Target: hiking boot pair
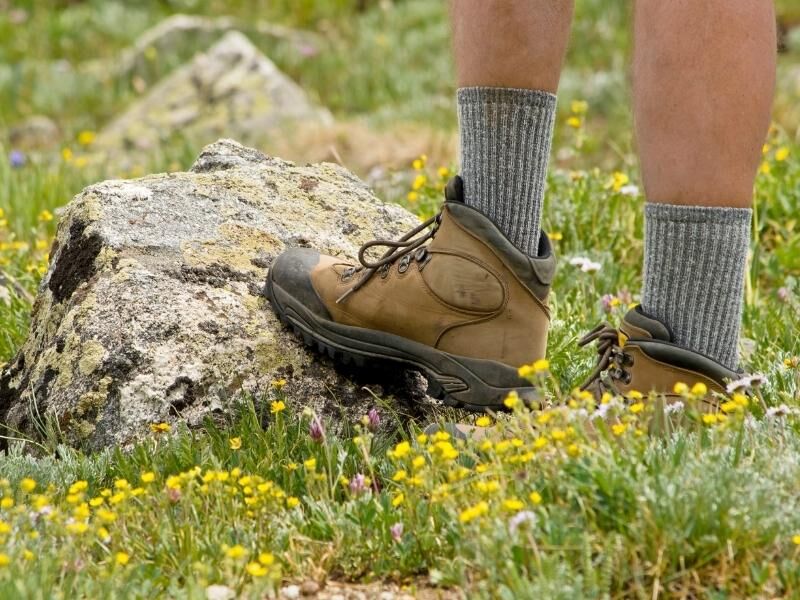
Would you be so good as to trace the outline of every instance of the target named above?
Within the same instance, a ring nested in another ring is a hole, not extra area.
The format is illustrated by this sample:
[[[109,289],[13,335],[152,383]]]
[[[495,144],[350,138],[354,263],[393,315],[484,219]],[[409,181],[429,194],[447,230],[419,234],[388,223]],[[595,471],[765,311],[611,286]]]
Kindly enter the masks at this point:
[[[265,291],[277,316],[302,336],[305,342],[336,359],[361,365],[370,360],[390,360],[421,370],[428,378],[431,396],[442,398],[446,404],[473,410],[504,410],[503,401],[512,390],[531,405],[541,400],[535,388],[518,374],[518,368],[545,357],[550,314],[547,298],[557,263],[547,234],[541,232],[537,257],[530,257],[518,250],[488,217],[463,202],[463,183],[458,176],[447,183],[442,211],[397,241],[375,240],[361,247],[358,265],[308,249],[289,249],[277,258],[269,271]],[[635,308],[626,315],[619,330],[603,324],[580,342],[598,341],[599,361],[585,387],[600,395],[604,391],[624,395],[632,390],[672,395],[675,383],[704,383],[709,391],[723,393],[726,380],[736,379],[739,375],[705,356],[673,344],[671,332],[664,324]],[[380,247],[388,248],[379,258],[368,257],[369,250]]]

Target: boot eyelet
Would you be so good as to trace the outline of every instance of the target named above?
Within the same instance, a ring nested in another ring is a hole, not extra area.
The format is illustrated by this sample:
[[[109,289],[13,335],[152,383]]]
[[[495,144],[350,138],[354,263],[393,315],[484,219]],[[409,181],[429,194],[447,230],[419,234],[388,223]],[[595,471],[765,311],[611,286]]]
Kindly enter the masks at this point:
[[[405,255],[401,260],[398,266],[398,273],[404,273],[408,270],[411,260],[411,255]]]
[[[342,273],[341,276],[341,280],[342,282],[346,282],[350,281],[355,273],[355,269],[351,267],[347,267]]]
[[[387,278],[389,274],[390,268],[388,264],[386,264],[380,268],[380,275],[381,279],[385,279]]]
[[[428,255],[428,249],[424,247],[420,247],[422,248],[417,249],[414,257],[417,262],[424,262]]]

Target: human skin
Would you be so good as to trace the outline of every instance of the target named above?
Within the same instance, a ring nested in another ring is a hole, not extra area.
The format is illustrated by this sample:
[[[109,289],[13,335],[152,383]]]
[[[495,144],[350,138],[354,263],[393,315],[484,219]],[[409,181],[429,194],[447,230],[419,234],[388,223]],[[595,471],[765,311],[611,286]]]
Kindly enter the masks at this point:
[[[753,185],[770,116],[775,84],[776,34],[774,7],[770,0],[639,0],[635,3],[633,75],[634,87],[633,112],[645,194],[649,202],[690,205],[747,207],[752,203]],[[518,87],[556,92],[565,56],[573,12],[573,1],[513,0],[451,0],[451,12],[458,86]]]
[[[484,86],[543,90],[553,92],[557,89],[568,42],[574,2],[561,0],[549,2],[537,0],[451,0],[451,16],[458,87]]]
[[[634,21],[635,39],[633,65],[635,127],[644,187],[647,201],[686,205],[749,207],[752,202],[754,181],[761,158],[761,150],[769,125],[774,93],[777,49],[774,7],[771,0],[636,0]]]

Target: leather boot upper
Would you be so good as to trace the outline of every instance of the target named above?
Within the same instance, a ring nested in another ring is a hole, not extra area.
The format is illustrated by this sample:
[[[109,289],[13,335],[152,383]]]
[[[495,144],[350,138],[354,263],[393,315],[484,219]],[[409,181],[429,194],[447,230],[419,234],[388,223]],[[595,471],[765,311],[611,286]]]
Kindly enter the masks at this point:
[[[618,331],[606,325],[597,328],[581,341],[581,345],[597,339],[601,356],[595,371],[583,387],[598,393],[605,391],[625,396],[634,391],[643,393],[656,392],[670,401],[683,397],[675,389],[676,383],[684,383],[690,388],[699,383],[704,384],[708,391],[707,402],[714,406],[713,394],[725,394],[726,383],[739,378],[741,374],[727,368],[710,358],[673,343],[671,333],[668,327],[656,319],[647,315],[638,306],[627,312]]]
[[[338,323],[395,334],[455,355],[492,360],[517,368],[545,356],[549,318],[547,298],[556,263],[548,237],[542,232],[538,257],[530,257],[517,250],[486,216],[462,202],[460,182],[456,180],[448,186],[446,203],[437,219],[429,242],[391,259],[359,285],[360,279],[367,276],[368,269],[305,249],[291,250],[280,256],[273,267],[276,282],[308,296],[307,306],[320,316]]]

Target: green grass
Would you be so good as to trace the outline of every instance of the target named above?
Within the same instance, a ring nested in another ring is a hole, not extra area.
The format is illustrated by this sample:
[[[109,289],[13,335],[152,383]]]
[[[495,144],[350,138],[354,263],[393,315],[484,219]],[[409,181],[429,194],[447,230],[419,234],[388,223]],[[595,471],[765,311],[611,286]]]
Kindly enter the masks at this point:
[[[798,96],[781,84],[764,171],[758,178],[743,330],[746,369],[766,375],[763,399],[719,425],[696,422],[666,438],[636,434],[647,415],[626,414],[626,431],[587,432],[574,410],[554,411],[548,424],[531,426],[537,416],[520,410],[514,419],[501,419],[502,437],[520,441],[486,447],[416,441],[416,427],[382,406],[384,427],[375,435],[358,424],[319,443],[308,434],[311,417],[296,405],[272,415],[270,403],[283,397],[277,388],[265,397],[243,400],[240,412],[228,424],[149,435],[140,446],[87,455],[47,439],[41,448],[12,444],[0,467],[0,597],[204,597],[207,585],[219,582],[253,598],[295,579],[387,580],[464,587],[475,597],[763,597],[800,595],[800,548],[792,539],[800,533],[800,442],[797,416],[766,418],[765,411],[783,404],[798,410],[800,302],[800,161]],[[78,132],[98,129],[137,97],[131,78],[90,75],[82,65],[88,60],[112,59],[144,30],[177,12],[262,18],[315,30],[319,46],[313,57],[267,37],[254,40],[341,119],[361,118],[377,127],[411,121],[446,130],[454,128],[452,67],[443,4],[414,0],[392,3],[365,2],[365,11],[354,11],[352,2],[221,2],[214,0],[125,2],[47,2],[15,2],[29,12],[25,24],[14,24],[11,12],[0,13],[0,131],[31,114],[47,113],[64,134],[53,154],[31,155],[23,168],[10,167],[7,147],[0,148],[0,283],[0,351],[0,363],[9,359],[25,337],[30,309],[60,208],[87,184],[115,174],[62,159],[60,148],[79,149]],[[582,96],[581,77],[606,70],[621,81],[630,38],[624,25],[628,5],[582,0],[570,55],[544,221],[562,262],[554,285],[549,388],[554,402],[563,401],[595,360],[590,351],[576,351],[576,339],[601,319],[616,320],[639,291],[642,254],[642,199],[614,191],[614,170],[637,182],[624,84],[590,95],[585,123],[578,131],[566,125],[571,99]],[[440,200],[438,165],[398,173],[377,189],[421,214],[430,214]],[[190,44],[156,60],[140,75],[149,85],[198,49]],[[179,145],[159,149],[151,169],[188,164],[197,150]],[[591,275],[568,264],[577,255],[602,263]],[[530,511],[532,519],[512,533],[508,524],[518,511]],[[415,176],[427,177],[413,204],[405,197]],[[360,473],[372,480],[366,490],[352,492],[349,483]],[[622,304],[607,315],[599,299],[612,294]],[[410,442],[409,456],[386,455],[402,439]],[[249,567],[261,553],[272,553],[274,564]],[[209,471],[229,473],[225,481],[202,482]],[[99,496],[107,513],[81,504]],[[394,540],[390,527],[402,522],[404,534]],[[21,489],[25,477],[37,482],[32,492]],[[247,556],[229,556],[236,544],[247,550]],[[781,63],[784,70],[796,59],[796,49]],[[141,474],[153,472],[154,482],[141,483]],[[69,487],[84,480],[86,487],[70,494]],[[792,16],[788,0],[779,9]]]

